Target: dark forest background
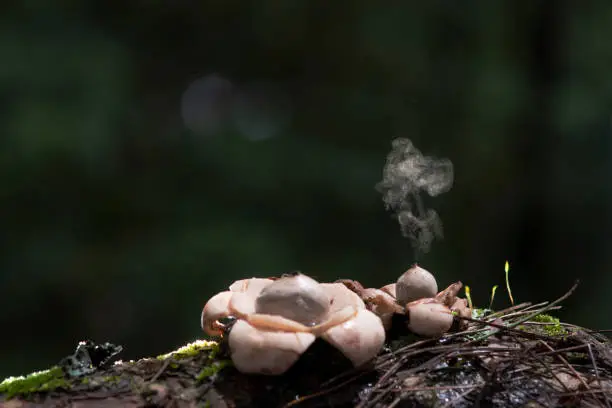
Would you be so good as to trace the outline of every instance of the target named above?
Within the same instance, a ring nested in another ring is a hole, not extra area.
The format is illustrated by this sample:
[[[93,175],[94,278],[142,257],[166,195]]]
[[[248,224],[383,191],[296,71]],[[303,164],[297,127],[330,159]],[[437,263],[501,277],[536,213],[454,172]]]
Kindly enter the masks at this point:
[[[513,294],[516,301],[549,301],[563,294],[578,277],[583,283],[558,315],[575,323],[601,329],[611,328],[612,246],[612,4],[608,1],[413,1],[385,3],[366,1],[75,1],[5,2],[0,9],[0,376],[44,368],[70,353],[80,339],[124,344],[123,359],[159,354],[202,336],[198,321],[204,301],[237,279],[300,270],[322,280],[353,277],[372,287],[394,280],[417,258],[375,189],[394,138],[409,137],[425,155],[449,158],[455,166],[454,189],[427,202],[443,219],[445,236],[417,260],[436,275],[442,287],[457,279],[469,284],[476,304],[487,305],[491,286],[504,283],[504,261],[510,260]],[[495,306],[508,306],[508,298],[500,287]]]

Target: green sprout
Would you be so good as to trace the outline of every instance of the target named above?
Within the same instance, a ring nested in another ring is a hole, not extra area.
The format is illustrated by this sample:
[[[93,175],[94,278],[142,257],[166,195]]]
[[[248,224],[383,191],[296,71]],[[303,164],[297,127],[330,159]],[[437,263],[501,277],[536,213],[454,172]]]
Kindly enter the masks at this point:
[[[514,301],[511,290],[509,280],[509,263],[507,260],[505,263],[505,275],[507,291],[512,305],[514,306]]]
[[[490,299],[489,309],[492,310],[492,307],[496,291],[498,287],[498,285],[495,285],[492,287]]]
[[[465,288],[465,295],[468,302],[468,304],[469,308],[473,310],[473,305],[470,293],[470,287],[466,285]]]

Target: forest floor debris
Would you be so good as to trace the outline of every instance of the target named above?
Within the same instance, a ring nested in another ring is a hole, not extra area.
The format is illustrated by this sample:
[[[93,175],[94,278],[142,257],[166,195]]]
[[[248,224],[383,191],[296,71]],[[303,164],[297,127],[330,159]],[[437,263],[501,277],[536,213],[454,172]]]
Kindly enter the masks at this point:
[[[366,367],[356,369],[333,348],[321,341],[316,342],[285,375],[279,377],[243,375],[233,368],[222,344],[201,340],[161,356],[126,362],[120,361],[81,376],[63,375],[56,367],[24,377],[6,379],[0,386],[0,406],[12,408],[38,406],[108,407],[112,406],[235,407],[257,406],[276,407],[349,407],[370,408],[407,406],[424,407],[469,407],[473,406],[510,407],[535,406],[612,407],[612,342],[605,333],[562,322],[550,315],[573,290],[555,301],[536,304],[523,303],[501,311],[476,310],[466,330],[448,334],[436,339],[423,339],[397,331],[391,333],[385,350]]]

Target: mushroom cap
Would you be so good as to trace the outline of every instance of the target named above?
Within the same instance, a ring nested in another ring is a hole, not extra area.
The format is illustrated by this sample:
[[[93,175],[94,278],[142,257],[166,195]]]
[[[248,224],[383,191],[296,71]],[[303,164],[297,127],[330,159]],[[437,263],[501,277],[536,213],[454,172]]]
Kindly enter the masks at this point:
[[[450,309],[432,299],[421,299],[421,300],[409,303],[406,307],[406,313],[408,316],[408,328],[414,333],[426,337],[436,337],[441,335],[448,331],[452,326],[454,319]]]
[[[255,312],[261,314],[277,315],[303,324],[307,326],[311,326],[319,323],[327,317],[330,306],[330,298],[319,282],[303,274],[295,274],[297,275],[283,277],[264,287],[259,294],[255,301]]]
[[[414,265],[400,276],[396,284],[396,297],[399,304],[404,305],[413,301],[424,298],[432,298],[437,294],[438,288],[437,283],[434,277],[431,273],[417,265]]]

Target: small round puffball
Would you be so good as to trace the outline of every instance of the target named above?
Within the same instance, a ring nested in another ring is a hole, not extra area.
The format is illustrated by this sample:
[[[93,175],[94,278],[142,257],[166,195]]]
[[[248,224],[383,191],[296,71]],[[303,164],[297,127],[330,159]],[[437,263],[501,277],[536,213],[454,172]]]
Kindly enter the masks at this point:
[[[410,302],[424,298],[432,298],[437,294],[438,288],[436,280],[431,273],[417,265],[415,265],[401,275],[396,284],[396,299],[400,305],[405,305]]]
[[[408,328],[415,334],[426,337],[435,337],[440,336],[446,332],[451,328],[454,319],[449,308],[441,304],[434,302],[417,302],[407,305],[406,311],[409,319]]]

